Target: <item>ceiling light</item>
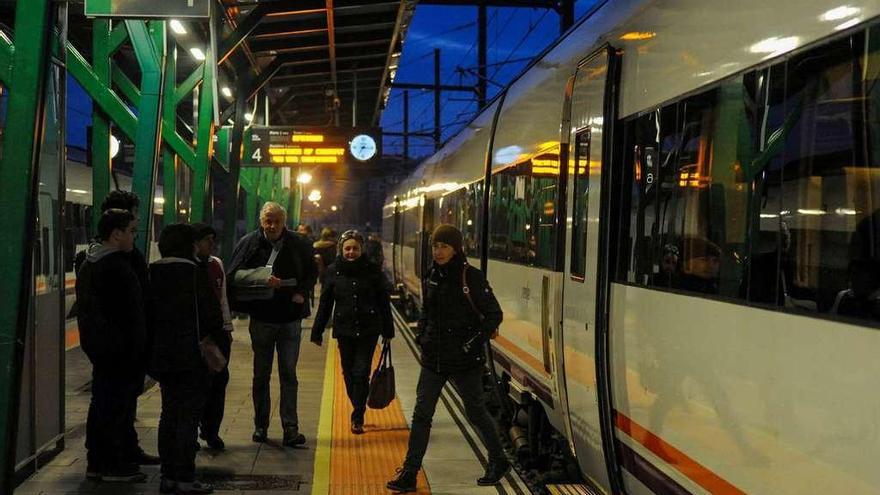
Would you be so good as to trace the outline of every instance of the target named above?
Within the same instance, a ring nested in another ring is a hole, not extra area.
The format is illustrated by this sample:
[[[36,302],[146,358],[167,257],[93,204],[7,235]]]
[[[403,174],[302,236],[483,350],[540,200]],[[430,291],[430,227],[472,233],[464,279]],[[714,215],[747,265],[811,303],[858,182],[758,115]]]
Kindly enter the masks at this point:
[[[201,49],[197,47],[194,47],[189,50],[192,55],[196,60],[200,61],[204,61],[206,57],[204,53]]]
[[[337,211],[337,209],[338,209],[336,205],[332,205],[331,207],[331,211]]]
[[[232,93],[229,87],[224,86],[221,90],[222,94],[227,97],[230,98],[232,97]]]
[[[251,121],[253,120],[253,114],[251,113],[245,113],[244,117],[245,117],[246,120],[250,122]]]
[[[320,191],[316,189],[311,191],[307,198],[309,201],[316,202],[320,201],[320,200],[322,196]]]
[[[187,34],[187,32],[185,28],[179,20],[172,19],[169,24],[170,27],[174,33],[182,35]]]
[[[296,181],[297,183],[304,184],[310,183],[312,179],[312,175],[306,172],[302,172],[297,176]]]
[[[645,40],[653,38],[657,35],[655,32],[627,32],[620,36],[620,39],[626,41],[630,41]]]

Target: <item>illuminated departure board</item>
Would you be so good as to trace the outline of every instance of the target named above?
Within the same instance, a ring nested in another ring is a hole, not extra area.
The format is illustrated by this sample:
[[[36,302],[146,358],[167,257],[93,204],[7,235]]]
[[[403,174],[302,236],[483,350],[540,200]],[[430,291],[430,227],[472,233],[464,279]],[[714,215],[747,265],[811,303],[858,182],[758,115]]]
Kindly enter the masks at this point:
[[[381,141],[381,130],[374,128],[318,128],[254,126],[250,136],[250,146],[241,165],[251,167],[267,167],[322,166],[336,166],[348,163],[363,162],[371,159],[379,154],[364,155],[362,143],[364,135],[369,136],[377,142]]]

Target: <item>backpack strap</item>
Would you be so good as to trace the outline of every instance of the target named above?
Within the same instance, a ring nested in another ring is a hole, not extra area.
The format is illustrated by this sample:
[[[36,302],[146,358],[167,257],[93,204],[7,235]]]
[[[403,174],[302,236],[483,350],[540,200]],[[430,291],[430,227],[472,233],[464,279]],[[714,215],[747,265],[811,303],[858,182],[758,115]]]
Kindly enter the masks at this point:
[[[470,294],[470,289],[467,283],[466,276],[467,271],[470,265],[464,262],[462,270],[462,290],[465,296],[473,310],[477,315],[481,322],[486,318],[479,310],[475,304]]]

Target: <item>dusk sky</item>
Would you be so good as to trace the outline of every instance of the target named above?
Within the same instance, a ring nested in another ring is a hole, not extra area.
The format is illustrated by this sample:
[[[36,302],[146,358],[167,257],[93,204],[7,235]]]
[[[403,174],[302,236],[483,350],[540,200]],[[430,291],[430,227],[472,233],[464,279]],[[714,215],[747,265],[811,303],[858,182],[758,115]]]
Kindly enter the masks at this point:
[[[433,48],[441,48],[441,79],[444,84],[473,85],[476,80],[477,55],[476,51],[477,31],[476,22],[477,8],[426,5],[417,7],[405,40],[403,55],[396,78],[398,82],[433,83]],[[522,70],[530,58],[539,53],[559,35],[559,19],[555,11],[544,9],[516,8],[488,8],[488,51],[489,99]],[[86,148],[86,130],[91,121],[91,100],[73,78],[68,75],[68,145]],[[471,119],[477,105],[475,94],[444,92],[442,96],[442,136],[445,141]],[[410,131],[431,132],[433,127],[433,93],[429,91],[414,91],[410,90]],[[402,90],[393,90],[381,119],[381,125],[385,131],[402,132]],[[425,156],[433,151],[432,139],[410,138],[410,156]],[[402,137],[389,137],[384,142],[385,154],[402,154]],[[575,13],[578,19],[595,4],[597,0],[576,0]]]

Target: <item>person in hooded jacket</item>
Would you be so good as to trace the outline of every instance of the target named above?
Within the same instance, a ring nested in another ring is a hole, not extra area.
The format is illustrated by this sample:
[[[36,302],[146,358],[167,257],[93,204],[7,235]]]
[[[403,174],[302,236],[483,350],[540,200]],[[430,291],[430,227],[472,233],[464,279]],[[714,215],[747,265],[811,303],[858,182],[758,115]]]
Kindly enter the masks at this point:
[[[75,288],[78,304],[77,319],[82,349],[93,365],[90,403],[86,431],[87,464],[86,477],[91,480],[138,482],[146,478],[130,455],[127,443],[134,419],[130,412],[132,398],[137,396],[132,384],[140,377],[143,386],[143,363],[146,352],[146,330],[143,293],[137,274],[130,263],[138,221],[130,211],[111,208],[102,214],[98,224],[98,242],[91,243],[80,265]]]
[[[343,373],[347,394],[353,407],[351,418],[351,431],[355,434],[364,434],[364,419],[369,388],[369,378],[371,363],[379,336],[389,339],[394,338],[394,330],[390,307],[390,298],[385,278],[379,266],[371,263],[364,254],[364,239],[358,231],[351,230],[341,234],[338,257],[328,268],[311,334],[311,342],[321,346],[324,331],[332,313],[333,317],[333,336],[338,342]]]
[[[337,247],[336,232],[328,226],[322,229],[319,240],[313,243],[313,247],[315,251],[315,259],[318,269],[318,281],[323,285],[326,277],[327,269],[334,260],[337,254]]]
[[[510,465],[504,454],[496,424],[489,413],[484,402],[482,376],[485,363],[485,345],[502,321],[502,311],[483,273],[468,264],[462,249],[462,233],[452,225],[442,224],[435,228],[431,237],[433,262],[424,281],[425,297],[416,340],[421,348],[421,366],[406,458],[396,477],[387,483],[387,488],[397,492],[416,491],[417,475],[428,445],[432,420],[443,386],[450,380],[456,385],[464,404],[466,416],[479,432],[488,450],[488,464],[484,475],[477,480],[477,484],[483,486],[497,484],[510,469]]]
[[[149,266],[155,307],[149,320],[153,346],[148,371],[160,382],[162,403],[158,435],[159,452],[161,460],[160,493],[197,494],[212,493],[212,486],[195,480],[195,458],[198,447],[197,437],[198,427],[210,386],[209,371],[201,354],[200,341],[210,337],[217,343],[227,339],[220,303],[213,290],[207,272],[195,261],[196,243],[196,231],[192,226],[184,224],[170,224],[161,231],[158,245],[162,258]]]

